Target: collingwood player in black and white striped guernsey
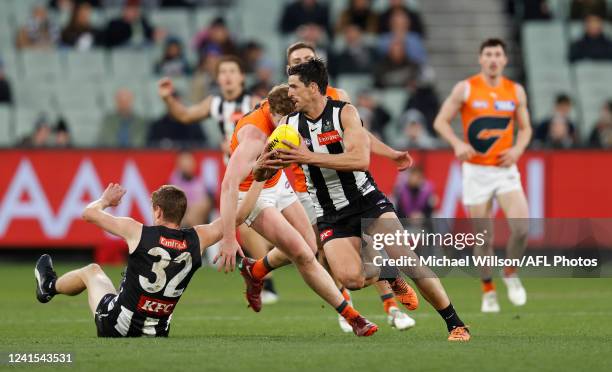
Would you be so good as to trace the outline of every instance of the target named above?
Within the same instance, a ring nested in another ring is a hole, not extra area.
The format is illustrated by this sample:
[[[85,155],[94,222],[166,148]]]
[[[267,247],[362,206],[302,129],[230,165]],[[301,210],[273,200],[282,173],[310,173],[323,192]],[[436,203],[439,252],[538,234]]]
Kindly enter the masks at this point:
[[[43,303],[49,302],[56,294],[76,295],[87,289],[89,306],[93,313],[98,337],[113,337],[168,336],[173,312],[194,273],[201,265],[201,256],[205,249],[222,238],[222,226],[220,218],[209,224],[181,230],[180,223],[187,207],[187,200],[184,192],[175,186],[167,185],[161,187],[151,195],[154,226],[146,226],[128,217],[116,217],[104,211],[107,207],[117,206],[126,191],[119,184],[110,184],[99,199],[88,205],[83,213],[84,219],[125,240],[129,250],[128,266],[118,293],[110,279],[96,263],[64,274],[58,278],[53,268],[51,257],[46,254],[39,258],[34,271],[37,284],[36,293],[38,300]],[[254,183],[238,213],[237,223],[241,224],[252,209],[264,183]]]
[[[224,56],[219,61],[216,68],[216,81],[220,89],[220,94],[210,95],[200,102],[188,107],[184,105],[173,96],[174,88],[172,80],[168,78],[161,79],[158,84],[158,93],[166,105],[171,115],[177,120],[185,124],[191,124],[207,118],[212,117],[218,125],[223,137],[222,149],[229,157],[229,143],[238,120],[253,109],[260,100],[260,97],[251,96],[245,92],[244,84],[245,80],[245,73],[240,59],[234,56]]]
[[[403,229],[389,200],[377,187],[367,170],[370,165],[370,141],[355,107],[347,103],[332,100],[325,95],[329,79],[325,63],[319,59],[313,59],[307,62],[293,66],[288,69],[289,98],[295,103],[296,113],[289,115],[285,120],[301,134],[302,138],[299,148],[285,142],[291,149],[277,149],[276,160],[270,160],[265,163],[271,167],[285,166],[295,163],[301,164],[307,179],[308,191],[314,202],[317,215],[317,224],[326,259],[335,277],[345,286],[351,289],[358,289],[379,278],[366,278],[361,254],[362,219],[373,219],[365,226],[365,233],[371,236],[378,233],[393,235],[397,231]],[[402,271],[413,279],[424,297],[443,317],[448,328],[450,341],[467,341],[470,337],[468,330],[457,315],[441,283],[434,273],[426,267],[418,265],[417,267],[401,267]],[[399,244],[384,247],[390,258],[408,256],[418,261],[416,254],[408,248]]]

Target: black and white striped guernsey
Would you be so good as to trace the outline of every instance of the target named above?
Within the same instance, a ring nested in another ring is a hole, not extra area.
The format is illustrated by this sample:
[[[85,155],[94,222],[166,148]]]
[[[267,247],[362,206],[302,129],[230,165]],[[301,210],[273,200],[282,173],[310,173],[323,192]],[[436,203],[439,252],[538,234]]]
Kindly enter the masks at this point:
[[[358,199],[376,189],[369,172],[360,171],[346,172],[304,164],[302,165],[306,178],[308,191],[313,200],[317,217],[333,214]],[[344,133],[340,115],[346,102],[329,99],[320,117],[313,120],[308,119],[303,113],[294,113],[288,116],[288,124],[295,128],[304,139],[307,146],[310,150],[317,153],[334,154],[343,153],[345,149],[343,137]]]
[[[240,96],[233,100],[226,100],[220,95],[214,95],[211,101],[210,114],[213,119],[217,121],[222,134],[224,138],[229,137],[233,134],[234,129],[239,119],[251,110],[252,95],[242,93]]]

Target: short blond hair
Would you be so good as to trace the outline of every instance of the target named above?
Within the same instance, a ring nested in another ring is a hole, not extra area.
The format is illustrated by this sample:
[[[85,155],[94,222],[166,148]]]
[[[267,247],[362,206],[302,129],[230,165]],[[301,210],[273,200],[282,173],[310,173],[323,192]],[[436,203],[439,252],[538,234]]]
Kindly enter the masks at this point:
[[[289,86],[286,84],[281,84],[273,87],[270,91],[268,95],[268,101],[270,106],[270,110],[273,114],[277,114],[285,116],[295,111],[295,106],[293,101],[289,98],[288,93]]]

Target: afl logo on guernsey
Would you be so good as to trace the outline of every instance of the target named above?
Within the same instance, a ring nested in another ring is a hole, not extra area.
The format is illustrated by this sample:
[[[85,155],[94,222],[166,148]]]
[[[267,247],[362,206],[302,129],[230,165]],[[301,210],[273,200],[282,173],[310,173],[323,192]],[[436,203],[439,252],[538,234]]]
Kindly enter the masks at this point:
[[[495,101],[494,104],[496,110],[499,111],[514,111],[515,109],[515,103],[512,101],[503,101],[499,100],[501,101]]]

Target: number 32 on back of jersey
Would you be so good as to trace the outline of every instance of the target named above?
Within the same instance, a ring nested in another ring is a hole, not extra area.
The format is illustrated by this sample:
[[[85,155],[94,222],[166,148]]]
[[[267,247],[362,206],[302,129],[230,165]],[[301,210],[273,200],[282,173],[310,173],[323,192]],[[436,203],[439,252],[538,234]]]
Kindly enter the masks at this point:
[[[163,296],[168,297],[179,297],[183,292],[185,288],[179,289],[176,288],[190,272],[192,265],[192,255],[188,252],[183,252],[173,260],[171,260],[170,254],[165,250],[159,247],[155,247],[150,249],[147,253],[153,256],[160,257],[159,261],[153,263],[151,271],[155,274],[155,280],[152,282],[147,278],[143,276],[139,275],[139,283],[144,290],[150,293],[157,293],[164,289]],[[168,281],[165,269],[170,263],[171,261],[177,263],[185,262],[184,268]]]

